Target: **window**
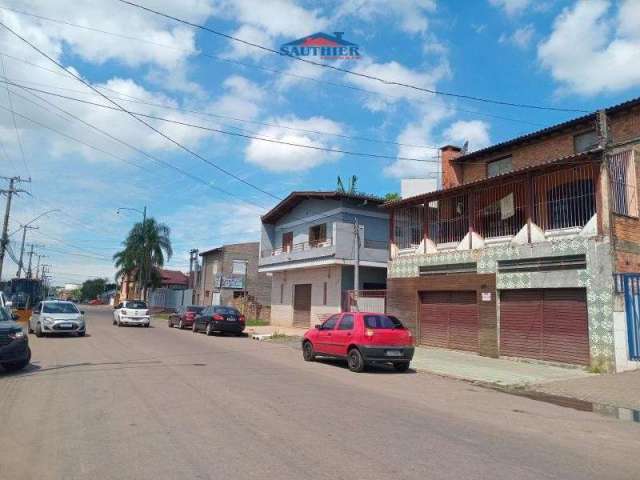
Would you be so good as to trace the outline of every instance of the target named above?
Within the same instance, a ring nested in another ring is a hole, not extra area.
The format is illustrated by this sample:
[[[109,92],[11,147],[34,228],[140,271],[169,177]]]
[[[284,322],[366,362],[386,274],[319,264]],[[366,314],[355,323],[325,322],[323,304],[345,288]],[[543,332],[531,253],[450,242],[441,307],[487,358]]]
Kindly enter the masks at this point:
[[[383,315],[365,315],[364,320],[366,328],[371,329],[388,329],[403,328],[402,324],[397,318],[393,316]]]
[[[127,301],[123,303],[123,308],[140,309],[147,309],[147,306],[145,302],[141,301]]]
[[[598,136],[595,130],[591,130],[580,134],[574,135],[574,153],[581,153],[592,149],[598,146]]]
[[[247,267],[247,261],[245,260],[233,260],[232,263],[232,274],[237,275],[246,275]]]
[[[326,242],[327,238],[326,237],[326,224],[320,224],[322,225],[317,225],[310,227],[309,232],[309,244],[312,246],[317,246],[322,243]]]
[[[568,228],[578,226],[584,226],[595,213],[595,200],[593,180],[587,179],[559,185],[547,191],[547,224],[549,229],[555,229]]]
[[[204,307],[198,306],[190,306],[186,308],[186,311],[191,312],[199,313],[203,311]]]
[[[339,330],[352,330],[354,325],[354,318],[352,314],[344,314],[342,318],[339,325]]]
[[[488,162],[487,167],[487,177],[492,177],[510,172],[513,168],[512,167],[512,157],[510,156],[494,161]]]
[[[635,161],[633,151],[624,151],[609,156],[609,164],[612,200],[612,209],[614,213],[634,217],[638,217],[637,187]]]
[[[282,234],[282,248],[283,252],[289,252],[292,250],[293,242],[293,232],[286,232]]]
[[[334,329],[337,323],[339,316],[337,315],[333,315],[322,324],[321,329],[322,330],[330,330]]]
[[[324,282],[323,287],[323,305],[327,305],[327,282]]]
[[[218,307],[213,307],[213,311],[218,314],[233,315],[240,315],[240,313],[237,309],[230,307],[226,307],[216,306]]]
[[[42,313],[59,314],[73,314],[80,313],[75,305],[71,303],[61,302],[54,302],[50,303],[43,303]]]
[[[217,260],[213,262],[212,268],[212,272],[214,275],[218,273],[219,266],[219,262]]]
[[[245,292],[243,291],[234,291],[233,294],[233,298],[244,298],[245,296]]]
[[[284,302],[284,283],[281,283],[280,286],[280,304],[283,304]]]

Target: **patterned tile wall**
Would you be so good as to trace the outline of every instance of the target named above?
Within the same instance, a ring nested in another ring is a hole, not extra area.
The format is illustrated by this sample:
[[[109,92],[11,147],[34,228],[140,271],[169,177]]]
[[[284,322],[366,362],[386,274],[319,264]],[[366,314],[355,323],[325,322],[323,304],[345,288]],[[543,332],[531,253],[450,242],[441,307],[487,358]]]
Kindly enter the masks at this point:
[[[512,273],[496,274],[497,289],[582,287],[587,289],[587,304],[592,365],[612,372],[614,365],[613,305],[614,299],[611,252],[610,241],[583,237],[575,237],[533,244],[493,246],[475,250],[442,252],[433,254],[416,254],[400,256],[389,263],[388,276],[392,278],[413,277],[418,276],[419,266],[429,266],[476,262],[478,273],[497,273],[497,261],[518,258],[555,256],[586,254],[587,268],[583,270],[550,272]]]

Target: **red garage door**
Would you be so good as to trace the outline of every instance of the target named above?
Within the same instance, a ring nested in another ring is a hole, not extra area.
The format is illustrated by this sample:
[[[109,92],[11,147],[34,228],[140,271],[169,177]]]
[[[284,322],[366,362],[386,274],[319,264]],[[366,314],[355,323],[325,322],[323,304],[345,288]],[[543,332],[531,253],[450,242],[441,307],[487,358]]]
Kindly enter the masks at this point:
[[[475,291],[430,291],[421,293],[420,332],[420,343],[424,345],[438,347],[478,352],[478,339],[479,323],[477,303],[477,296]]]
[[[526,290],[506,290],[501,292],[500,303],[500,354],[503,355],[587,365],[590,361],[586,300],[585,289],[528,289]]]

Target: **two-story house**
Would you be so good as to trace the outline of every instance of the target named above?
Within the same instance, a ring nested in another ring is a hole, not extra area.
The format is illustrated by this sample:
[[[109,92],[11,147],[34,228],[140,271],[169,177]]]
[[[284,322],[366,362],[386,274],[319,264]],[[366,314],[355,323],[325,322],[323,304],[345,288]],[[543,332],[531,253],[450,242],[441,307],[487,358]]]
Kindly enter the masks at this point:
[[[259,248],[259,242],[247,242],[245,243],[228,244],[204,251],[199,254],[202,260],[196,279],[196,286],[194,294],[194,302],[199,305],[238,305],[244,303],[250,304],[252,313],[261,318],[268,319],[269,305],[271,297],[271,279],[268,275],[258,272]]]
[[[312,191],[308,192],[293,192],[262,217],[260,271],[272,274],[271,321],[275,325],[308,327],[319,322],[328,315],[341,311],[344,292],[355,289],[385,289],[389,235],[388,212],[379,208],[385,201],[376,197],[332,191]],[[354,261],[359,258],[359,284],[354,286]]]
[[[488,356],[520,357],[583,365],[607,371],[618,371],[640,367],[640,323],[638,319],[638,286],[630,272],[640,272],[640,224],[638,198],[640,131],[640,98],[474,152],[462,154],[461,149],[451,145],[441,148],[443,190],[387,203],[391,224],[387,311],[398,316],[414,330],[418,344],[471,351]]]

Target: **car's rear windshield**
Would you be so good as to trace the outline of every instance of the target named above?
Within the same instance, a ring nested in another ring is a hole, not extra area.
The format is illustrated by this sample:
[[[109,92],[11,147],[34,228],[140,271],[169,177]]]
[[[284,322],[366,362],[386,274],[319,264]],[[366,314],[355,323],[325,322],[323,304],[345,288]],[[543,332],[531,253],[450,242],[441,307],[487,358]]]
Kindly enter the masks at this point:
[[[42,312],[45,313],[55,314],[58,313],[63,314],[67,314],[80,313],[76,306],[72,303],[67,303],[57,302],[55,303],[44,303]]]
[[[146,303],[141,301],[128,301],[124,303],[124,307],[126,308],[135,309],[146,309],[147,307]]]
[[[190,306],[186,308],[188,312],[193,312],[200,313],[204,308],[205,307],[199,306]]]
[[[239,314],[239,311],[233,308],[229,307],[214,307],[214,311],[215,313],[224,314],[235,314],[235,315]]]
[[[401,322],[397,318],[393,316],[383,315],[365,315],[364,320],[366,328],[373,329],[391,329],[404,328]]]

